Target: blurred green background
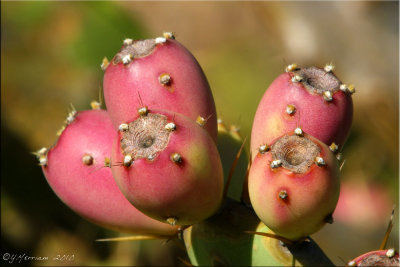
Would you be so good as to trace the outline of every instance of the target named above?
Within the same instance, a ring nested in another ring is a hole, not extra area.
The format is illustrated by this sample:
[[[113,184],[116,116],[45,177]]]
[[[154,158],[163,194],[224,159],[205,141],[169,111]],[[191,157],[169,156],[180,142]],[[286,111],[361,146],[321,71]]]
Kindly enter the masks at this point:
[[[178,257],[185,258],[185,252],[173,244],[156,241],[108,243],[95,243],[96,238],[113,237],[121,234],[99,228],[76,215],[58,200],[48,185],[31,151],[52,145],[56,138],[55,134],[66,117],[68,105],[72,102],[78,110],[88,109],[90,100],[98,99],[103,73],[99,66],[104,56],[111,58],[119,49],[124,38],[153,38],[161,35],[163,31],[174,31],[177,39],[193,53],[206,73],[213,91],[219,116],[228,124],[240,125],[243,136],[249,136],[253,119],[258,103],[268,86],[284,69],[287,64],[296,63],[302,66],[336,64],[335,74],[345,83],[355,83],[357,92],[353,97],[355,113],[352,131],[343,152],[346,162],[342,171],[342,182],[355,184],[350,191],[359,197],[352,200],[353,205],[352,216],[342,216],[332,225],[328,225],[312,236],[336,264],[343,265],[348,260],[369,250],[377,249],[384,235],[392,206],[396,204],[395,226],[387,246],[398,248],[399,124],[399,9],[398,2],[135,2],[2,2],[1,7],[1,207],[2,258],[5,252],[35,256],[76,255],[72,262],[39,261],[21,262],[30,265],[183,265]],[[364,190],[367,194],[357,193],[358,188],[379,188],[380,196],[374,195],[376,190]],[[1,258],[2,265],[8,263]]]

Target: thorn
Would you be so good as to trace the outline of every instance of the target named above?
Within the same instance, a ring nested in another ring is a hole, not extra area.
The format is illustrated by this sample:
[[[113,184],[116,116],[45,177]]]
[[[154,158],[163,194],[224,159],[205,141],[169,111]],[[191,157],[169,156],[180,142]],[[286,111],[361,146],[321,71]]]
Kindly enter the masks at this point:
[[[100,110],[101,108],[101,103],[95,100],[94,100],[92,101],[91,101],[90,105],[93,111],[94,110]]]
[[[239,150],[236,155],[229,172],[226,183],[224,188],[223,195],[223,199],[225,199],[228,193],[229,186],[234,173],[236,167],[239,159],[244,148],[247,138],[247,136],[242,143],[241,148],[240,146]]]
[[[141,116],[146,116],[148,114],[148,110],[147,106],[145,106],[138,109],[138,114]]]
[[[380,246],[379,250],[384,250],[387,244],[388,239],[392,229],[394,223],[393,222],[394,214],[395,210],[395,206],[393,206],[392,212],[390,218],[387,229],[385,233],[384,239],[383,240]]]
[[[284,200],[287,199],[288,195],[286,190],[281,190],[278,195],[280,199]]]
[[[336,156],[336,157],[339,162],[342,158],[342,153],[338,153]]]
[[[128,154],[128,156],[127,154],[124,158],[123,165],[126,167],[130,167],[133,162],[133,160],[132,156]]]
[[[341,84],[339,88],[340,88],[340,90],[346,93],[348,92],[348,86],[345,84]]]
[[[324,100],[329,102],[333,100],[332,93],[329,91],[324,91],[323,96]]]
[[[46,166],[48,162],[47,161],[47,155],[48,149],[45,147],[42,148],[35,152],[32,152],[33,155],[35,155],[39,162],[39,166]]]
[[[156,38],[155,39],[155,43],[158,44],[165,43],[167,39],[164,37],[158,37]]]
[[[122,237],[108,238],[94,240],[97,242],[111,242],[130,241],[149,240],[151,240],[168,239],[174,236],[162,235],[135,235],[133,236],[126,236]]]
[[[77,114],[77,112],[75,108],[72,103],[70,105],[71,111],[69,112],[67,117],[65,123],[68,125],[74,121]]]
[[[335,143],[333,141],[329,147],[330,150],[334,153],[338,152],[338,145]]]
[[[334,70],[335,66],[331,63],[327,64],[326,64],[324,68],[325,72],[332,72]]]
[[[93,157],[89,154],[84,154],[82,158],[82,160],[83,164],[88,165],[86,166],[92,165],[94,160]]]
[[[103,71],[105,71],[107,68],[109,64],[109,61],[107,57],[104,57],[100,66]]]
[[[302,135],[303,137],[303,132],[301,128],[299,127],[295,129],[294,132],[296,135],[301,137]]]
[[[163,32],[163,34],[164,38],[169,39],[175,39],[175,36],[173,32]]]
[[[386,253],[386,256],[389,258],[393,258],[391,257],[395,256],[395,249],[393,248],[389,249],[388,249]]]
[[[321,167],[326,165],[326,163],[322,157],[317,156],[315,159],[315,164],[316,162],[317,166],[320,166]]]
[[[354,261],[350,261],[346,264],[351,267],[353,266],[356,266],[356,262]]]
[[[355,87],[354,84],[350,84],[349,86],[348,84],[348,91],[351,95],[355,93],[356,89],[355,91]]]
[[[332,214],[333,213],[329,214],[330,215],[326,216],[324,220],[326,223],[333,224],[334,220]]]
[[[161,74],[158,78],[160,84],[165,85],[169,85],[171,82],[171,78],[169,74],[165,73]]]
[[[296,107],[294,105],[288,104],[286,108],[286,113],[290,115],[293,115],[295,113],[296,109]]]
[[[204,118],[199,115],[196,119],[196,123],[202,127],[207,123],[205,122],[207,122],[205,118]]]
[[[125,132],[129,130],[129,125],[125,123],[121,123],[123,124],[120,124],[118,129],[119,129],[120,132]]]
[[[178,221],[177,218],[173,217],[170,217],[166,219],[166,222],[172,226],[175,226]]]
[[[269,151],[270,149],[270,147],[266,144],[264,144],[259,147],[259,151],[261,154],[265,154],[264,153]]]
[[[299,82],[303,81],[303,77],[298,74],[295,74],[291,79],[292,82]]]
[[[171,122],[169,123],[167,123],[164,128],[168,131],[169,131],[171,132],[176,130],[176,126],[175,123]]]
[[[105,157],[104,160],[104,167],[111,167],[111,162],[109,157]]]
[[[128,46],[133,44],[133,39],[129,38],[127,38],[123,41],[123,45],[126,46]]]
[[[342,171],[342,169],[346,161],[347,160],[344,160],[339,168],[340,171]]]
[[[285,69],[285,72],[291,72],[298,69],[297,63],[296,65],[295,63],[293,64],[288,65]]]
[[[157,154],[152,154],[148,156],[147,159],[151,161],[155,159],[156,155]]]
[[[176,153],[171,154],[170,158],[172,162],[173,162],[177,164],[183,163],[182,162],[182,158],[180,154],[175,152]]]
[[[125,65],[129,64],[132,60],[133,58],[131,54],[128,54],[122,57],[122,63]]]
[[[218,128],[218,132],[222,132],[227,133],[227,130],[225,125],[224,124],[222,119],[218,119],[217,122]]]
[[[58,130],[56,134],[58,137],[62,134],[66,127],[64,126],[66,125],[63,125],[60,130]]]
[[[282,165],[282,161],[278,159],[279,160],[275,160],[271,162],[270,167],[273,168],[277,168],[281,166]]]

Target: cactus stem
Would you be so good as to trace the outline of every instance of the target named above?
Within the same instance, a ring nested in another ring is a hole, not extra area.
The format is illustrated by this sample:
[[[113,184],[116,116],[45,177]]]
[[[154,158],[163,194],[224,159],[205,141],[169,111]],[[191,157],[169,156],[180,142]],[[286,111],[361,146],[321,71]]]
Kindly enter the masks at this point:
[[[332,72],[334,70],[335,66],[331,63],[327,64],[326,64],[324,68],[325,72]]]
[[[177,164],[181,164],[182,162],[182,156],[178,153],[174,152],[176,153],[172,153],[170,157],[171,161]]]
[[[280,199],[285,200],[287,199],[288,195],[286,190],[281,190],[278,195]]]
[[[326,164],[325,160],[321,157],[317,156],[315,159],[315,164],[316,162],[317,166],[321,166],[320,167],[327,165]]]
[[[163,34],[164,38],[169,39],[175,39],[175,36],[173,32],[163,32]]]
[[[105,71],[107,68],[109,64],[109,61],[107,57],[104,57],[100,66],[103,71]]]
[[[170,217],[166,219],[166,222],[171,225],[174,226],[177,224],[178,220],[176,217]]]
[[[82,157],[82,160],[83,164],[88,166],[92,165],[94,160],[92,155],[88,154],[84,154]]]
[[[298,68],[297,64],[294,63],[289,65],[285,68],[285,72],[291,72],[297,69],[298,69]]]
[[[264,153],[269,151],[270,149],[270,147],[266,144],[264,144],[259,147],[259,151],[261,154],[265,154]]]
[[[155,42],[156,44],[160,44],[165,43],[167,39],[164,37],[157,37],[156,39],[155,37]]]
[[[294,115],[295,111],[296,111],[296,107],[294,105],[288,104],[286,108],[286,113],[290,115]]]
[[[332,93],[329,91],[324,91],[323,93],[323,97],[325,101],[329,102],[333,100]]]
[[[338,152],[338,145],[335,143],[333,141],[329,147],[330,150],[334,153]]]
[[[126,46],[128,46],[133,44],[133,39],[129,38],[127,38],[123,41],[123,45]]]
[[[128,156],[127,154],[124,158],[123,165],[126,167],[130,167],[133,162],[133,158],[132,156],[128,154]]]
[[[125,132],[129,130],[129,125],[125,123],[121,123],[123,124],[120,124],[118,128],[120,132]]]
[[[303,132],[301,128],[299,127],[295,129],[294,132],[296,135],[301,137],[302,135],[303,137]]]
[[[273,160],[270,165],[270,167],[274,169],[275,168],[277,168],[281,166],[282,165],[282,161],[278,159],[279,160]]]
[[[171,76],[169,74],[165,73],[162,74],[158,77],[159,83],[163,85],[163,86],[165,85],[169,85],[171,82]]]

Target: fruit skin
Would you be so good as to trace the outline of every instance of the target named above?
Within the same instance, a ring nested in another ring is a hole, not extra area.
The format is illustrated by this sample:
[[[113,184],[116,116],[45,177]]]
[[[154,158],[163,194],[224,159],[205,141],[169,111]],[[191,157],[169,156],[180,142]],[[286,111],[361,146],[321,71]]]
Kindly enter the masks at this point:
[[[250,199],[254,209],[261,220],[272,230],[279,235],[294,241],[301,239],[319,230],[325,223],[325,218],[333,213],[337,203],[340,189],[339,178],[339,170],[337,161],[333,154],[326,145],[317,139],[305,133],[304,136],[315,143],[320,148],[320,155],[326,162],[325,166],[319,166],[312,164],[304,174],[296,173],[282,167],[272,169],[270,165],[273,160],[271,152],[267,152],[263,154],[258,153],[255,158],[250,169],[249,176],[249,189]],[[284,189],[287,193],[287,199],[281,199],[278,194]],[[293,135],[293,132],[286,135],[289,136]]]
[[[394,249],[389,249],[387,250],[381,250],[371,251],[359,256],[351,261],[347,262],[347,266],[399,266],[399,253],[394,251]],[[388,256],[392,251],[393,255]]]
[[[170,134],[167,146],[151,160],[144,158],[136,158],[128,168],[122,164],[124,160],[124,154],[121,147],[122,132],[119,133],[113,145],[111,160],[113,176],[122,192],[133,205],[146,214],[151,217],[164,222],[170,218],[174,218],[177,225],[189,225],[202,220],[212,215],[219,207],[222,199],[223,187],[223,172],[220,158],[215,144],[207,132],[196,123],[182,114],[174,113],[170,111],[150,109],[150,114],[159,114],[167,117],[167,121],[175,123],[177,129]],[[183,161],[179,163],[171,161],[171,155],[178,152]],[[129,121],[134,121],[141,116],[137,115]]]
[[[251,138],[251,143],[252,159],[256,156],[258,147],[263,144],[270,144],[273,140],[296,127],[300,126],[304,131],[320,140],[329,146],[334,141],[339,147],[339,151],[343,146],[349,133],[351,126],[353,114],[353,105],[351,96],[343,91],[339,90],[332,94],[333,100],[329,102],[324,100],[323,96],[314,93],[310,93],[301,82],[291,82],[293,74],[289,72],[279,75],[271,84],[263,96],[258,106],[253,123]],[[287,105],[295,105],[295,113],[291,115],[286,112]]]
[[[149,55],[138,58],[134,58],[129,64],[117,63],[119,64],[111,63],[106,69],[103,82],[105,103],[113,123],[116,128],[122,123],[127,121],[132,118],[136,112],[135,107],[140,103],[139,94],[143,104],[158,109],[164,109],[183,114],[194,120],[199,116],[208,119],[204,127],[215,141],[217,137],[217,121],[216,108],[210,87],[206,77],[200,66],[192,54],[182,45],[178,41],[171,39],[166,39],[165,43],[157,44],[153,52]],[[171,81],[168,85],[164,85],[159,82],[159,77],[163,74],[167,74],[171,76]]]
[[[48,183],[60,199],[73,210],[90,221],[104,227],[123,232],[153,234],[172,235],[177,232],[177,228],[150,218],[139,211],[130,204],[119,190],[112,176],[111,169],[104,166],[104,160],[111,155],[112,142],[116,134],[107,112],[103,110],[90,110],[77,113],[75,118],[61,134],[57,142],[47,153],[47,165],[42,168]],[[85,153],[93,156],[93,164],[89,165],[83,164],[82,157]]]

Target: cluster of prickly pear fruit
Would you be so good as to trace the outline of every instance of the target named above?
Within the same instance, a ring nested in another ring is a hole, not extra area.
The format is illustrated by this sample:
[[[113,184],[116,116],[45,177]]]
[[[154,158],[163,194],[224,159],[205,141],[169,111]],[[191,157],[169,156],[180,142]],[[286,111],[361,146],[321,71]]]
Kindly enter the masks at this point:
[[[101,66],[104,71],[104,98],[108,110],[100,110],[100,103],[92,102],[93,110],[78,112],[74,109],[70,112],[55,144],[50,148],[43,148],[35,153],[49,184],[62,201],[83,217],[102,226],[119,231],[183,239],[192,265],[332,265],[332,263],[308,236],[319,230],[327,222],[331,222],[339,194],[339,166],[340,154],[351,127],[353,109],[351,96],[355,86],[343,84],[333,73],[333,66],[300,68],[293,64],[273,82],[261,100],[254,119],[249,156],[235,125],[229,131],[217,117],[213,97],[206,77],[193,55],[175,39],[172,33],[165,32],[162,37],[144,40],[125,39],[121,49],[110,62],[105,58]]]
[[[291,240],[296,241],[303,239],[319,230],[327,222],[332,222],[332,216],[339,197],[339,168],[338,161],[335,155],[342,147],[349,133],[352,120],[353,107],[351,95],[354,91],[354,87],[343,84],[333,73],[333,66],[329,64],[322,69],[316,67],[304,68],[298,68],[295,63],[286,67],[286,72],[280,75],[269,87],[263,97],[256,112],[252,132],[251,148],[253,160],[249,175],[249,195],[254,208],[261,220],[278,235]]]

